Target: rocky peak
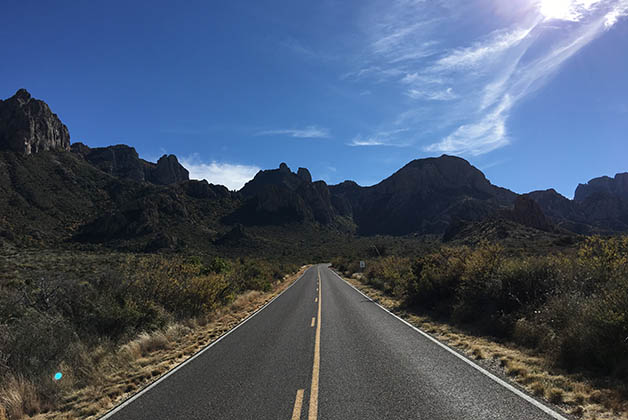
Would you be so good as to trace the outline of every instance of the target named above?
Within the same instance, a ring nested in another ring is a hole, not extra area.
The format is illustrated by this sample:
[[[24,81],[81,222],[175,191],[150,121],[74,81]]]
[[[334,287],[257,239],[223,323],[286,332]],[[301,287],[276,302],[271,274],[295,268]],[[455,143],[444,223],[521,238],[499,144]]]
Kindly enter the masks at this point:
[[[157,184],[166,185],[189,180],[189,172],[178,161],[175,155],[164,155],[160,158],[155,166],[149,169],[146,177],[148,181]]]
[[[67,151],[70,147],[70,137],[68,129],[60,120],[57,115],[53,113],[45,102],[32,98],[29,92],[24,89],[19,89],[14,96],[6,100],[0,100],[0,150],[7,150],[26,155],[48,150]]]
[[[278,169],[266,170],[262,170],[257,173],[253,179],[246,183],[240,192],[243,196],[248,197],[255,195],[261,192],[269,186],[284,188],[293,191],[302,185],[304,181],[301,177],[291,171],[289,167],[285,163],[281,163]]]
[[[311,183],[312,182],[312,178],[310,173],[308,169],[307,168],[299,167],[297,172],[297,176],[307,183]]]
[[[25,89],[24,88],[20,88],[16,93],[14,96],[16,99],[22,103],[24,103],[28,102],[31,98],[31,94]]]

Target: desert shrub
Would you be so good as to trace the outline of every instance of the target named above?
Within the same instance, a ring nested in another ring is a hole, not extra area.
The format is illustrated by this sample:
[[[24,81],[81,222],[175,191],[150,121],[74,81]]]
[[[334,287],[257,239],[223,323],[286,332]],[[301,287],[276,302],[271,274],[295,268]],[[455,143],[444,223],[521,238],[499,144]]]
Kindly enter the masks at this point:
[[[122,360],[132,361],[139,356],[164,348],[175,331],[165,328],[178,320],[186,320],[197,317],[201,318],[222,306],[233,302],[236,297],[248,290],[267,291],[289,271],[296,271],[296,266],[289,263],[277,263],[251,259],[228,260],[218,257],[201,258],[172,255],[134,255],[93,275],[78,275],[71,270],[65,272],[47,271],[23,278],[12,278],[8,281],[0,280],[0,391],[0,403],[10,418],[17,418],[24,413],[33,413],[59,400],[58,395],[63,386],[83,386],[92,383],[99,373],[94,370],[99,357],[127,342],[121,352]],[[64,377],[62,387],[52,381],[52,374],[63,369]]]
[[[365,270],[365,276],[368,282],[388,293],[399,298],[405,296],[406,292],[408,288],[408,284],[414,281],[414,276],[409,259],[392,256],[389,256],[370,261]]]
[[[414,261],[412,265],[413,277],[408,284],[407,300],[410,305],[418,305],[438,312],[444,315],[450,315],[455,297],[465,265],[465,260],[467,252],[466,248],[453,249],[445,248],[436,253],[423,256]]]
[[[506,252],[501,246],[484,242],[473,248],[461,246],[436,249],[410,260],[391,256],[367,261],[366,277],[368,283],[392,295],[405,298],[408,305],[419,310],[426,310],[446,316],[459,325],[470,325],[486,333],[513,340],[519,344],[539,349],[547,354],[558,364],[572,370],[585,370],[628,379],[628,236],[607,238],[591,237],[581,242],[576,252],[565,252],[554,255],[532,256]]]
[[[359,263],[360,259],[356,257],[339,256],[332,258],[331,263],[332,267],[347,276],[351,276],[353,274],[361,271]]]

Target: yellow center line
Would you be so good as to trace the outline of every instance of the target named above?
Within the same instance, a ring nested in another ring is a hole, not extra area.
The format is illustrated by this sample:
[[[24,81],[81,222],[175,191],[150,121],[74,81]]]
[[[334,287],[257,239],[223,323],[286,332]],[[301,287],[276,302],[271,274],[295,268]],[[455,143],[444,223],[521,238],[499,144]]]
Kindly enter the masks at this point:
[[[311,326],[312,327],[316,326],[315,325],[315,317],[312,317]]]
[[[292,419],[293,420],[300,420],[302,408],[302,404],[304,392],[304,389],[299,389],[298,391],[297,389],[296,397],[293,410]]]
[[[320,344],[321,322],[321,290],[322,286],[320,274],[320,270],[317,266],[318,278],[318,304],[317,323],[315,339],[314,359],[313,364],[312,380],[310,392],[308,420],[317,420],[318,406],[319,370],[320,372]]]

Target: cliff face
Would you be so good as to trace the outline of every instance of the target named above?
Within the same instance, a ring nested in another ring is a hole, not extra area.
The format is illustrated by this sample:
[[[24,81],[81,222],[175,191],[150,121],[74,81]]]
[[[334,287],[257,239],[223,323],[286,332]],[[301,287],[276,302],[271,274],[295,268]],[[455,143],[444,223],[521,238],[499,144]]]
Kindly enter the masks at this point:
[[[178,161],[175,155],[165,155],[160,158],[156,164],[141,159],[134,148],[126,145],[118,145],[101,148],[91,148],[81,143],[76,143],[72,145],[72,151],[80,155],[91,164],[101,170],[111,175],[140,182],[144,181],[160,185],[166,185],[173,184],[189,180],[189,173]]]
[[[58,151],[70,149],[70,136],[67,128],[51,110],[45,102],[35,99],[24,89],[20,89],[14,96],[6,100],[0,100],[0,150],[7,150],[26,155],[42,151],[53,150]]]

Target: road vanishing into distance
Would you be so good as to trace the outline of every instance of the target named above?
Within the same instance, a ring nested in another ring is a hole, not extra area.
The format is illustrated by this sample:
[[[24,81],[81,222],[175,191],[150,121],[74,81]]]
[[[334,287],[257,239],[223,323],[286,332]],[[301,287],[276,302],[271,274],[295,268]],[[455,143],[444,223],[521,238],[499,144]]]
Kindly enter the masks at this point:
[[[223,420],[268,419],[278,420],[355,419],[375,420],[390,419],[539,420],[564,418],[430,338],[386,311],[346,283],[324,264],[310,268],[289,288],[272,302],[197,356],[103,417],[109,420],[196,420],[219,419]]]

